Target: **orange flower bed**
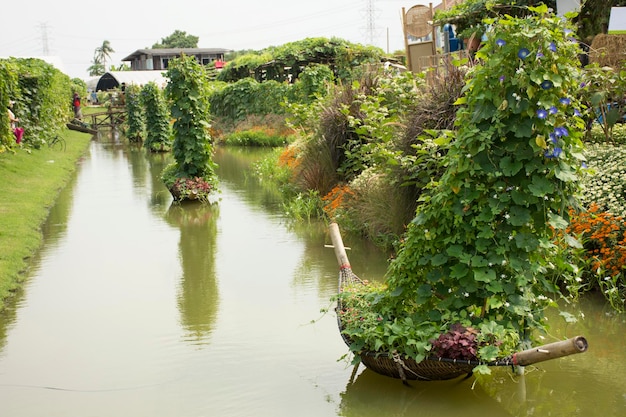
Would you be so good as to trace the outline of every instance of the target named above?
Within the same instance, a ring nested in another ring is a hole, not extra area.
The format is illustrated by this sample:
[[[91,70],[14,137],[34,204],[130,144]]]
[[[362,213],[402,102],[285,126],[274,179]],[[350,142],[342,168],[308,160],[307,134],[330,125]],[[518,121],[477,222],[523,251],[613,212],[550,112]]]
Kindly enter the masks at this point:
[[[576,213],[570,210],[571,222],[566,232],[582,237],[583,244],[586,250],[586,257],[591,263],[593,271],[600,269],[612,277],[623,272],[626,264],[626,225],[623,218],[607,212],[600,212],[597,204],[592,204],[586,212]]]
[[[331,219],[334,218],[337,210],[342,207],[346,198],[354,195],[354,193],[348,185],[336,185],[329,193],[322,198],[325,203],[323,210]]]

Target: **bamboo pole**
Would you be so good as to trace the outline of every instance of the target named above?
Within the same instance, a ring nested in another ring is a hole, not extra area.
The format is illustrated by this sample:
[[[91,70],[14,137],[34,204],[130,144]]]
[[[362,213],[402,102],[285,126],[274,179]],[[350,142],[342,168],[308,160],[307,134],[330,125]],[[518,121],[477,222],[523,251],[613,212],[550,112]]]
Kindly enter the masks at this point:
[[[338,224],[334,222],[330,224],[329,229],[331,239],[335,254],[339,265],[341,269],[346,268],[351,268],[349,260],[346,253],[345,249],[339,229]]]
[[[585,352],[588,348],[588,341],[582,336],[577,336],[567,340],[556,342],[515,353],[512,358],[514,365],[524,366],[542,362],[547,360],[559,358],[573,354]]]

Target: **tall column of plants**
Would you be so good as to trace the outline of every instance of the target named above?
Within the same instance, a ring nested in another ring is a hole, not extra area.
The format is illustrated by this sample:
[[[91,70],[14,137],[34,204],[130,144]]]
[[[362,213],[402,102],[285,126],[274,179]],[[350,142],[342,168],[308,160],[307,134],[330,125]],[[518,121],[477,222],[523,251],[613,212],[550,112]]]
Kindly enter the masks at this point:
[[[367,296],[363,315],[345,330],[355,342],[352,350],[400,350],[420,360],[429,354],[435,340],[457,324],[476,329],[479,334],[475,354],[486,361],[511,353],[521,341],[531,338],[545,327],[544,311],[560,293],[549,277],[558,250],[553,242],[554,231],[567,228],[567,208],[575,204],[579,177],[583,168],[582,143],[584,124],[576,98],[579,87],[578,48],[568,23],[548,13],[547,7],[529,8],[534,14],[526,18],[503,17],[497,21],[489,21],[488,40],[476,56],[480,62],[470,74],[457,116],[455,137],[446,156],[446,172],[422,200],[398,253],[389,268],[385,289]],[[443,357],[446,352],[434,352]]]
[[[5,109],[9,106],[9,101],[17,98],[14,94],[17,88],[17,73],[15,64],[7,60],[0,60],[0,145],[0,154],[15,147],[15,138],[10,128],[8,113]]]
[[[162,175],[162,179],[176,200],[197,199],[206,200],[211,192],[216,188],[217,178],[215,171],[216,165],[212,159],[213,151],[213,141],[209,131],[210,127],[209,118],[209,98],[208,80],[204,67],[197,62],[193,56],[184,56],[170,62],[167,73],[169,80],[165,91],[171,107],[171,114],[175,121],[173,127],[174,138],[173,151],[175,162],[166,168]]]
[[[38,149],[63,128],[70,118],[71,84],[70,78],[48,63],[42,60],[33,58],[14,58],[18,66],[18,86],[20,93],[19,117],[24,128],[25,126],[24,144]]]
[[[145,110],[146,132],[146,139],[144,143],[144,147],[152,152],[167,152],[171,150],[172,140],[172,131],[170,123],[170,113],[161,88],[155,82],[149,82],[143,88],[141,92],[143,107]]]
[[[130,142],[139,143],[143,140],[144,136],[145,126],[144,113],[141,98],[141,87],[135,84],[127,85],[124,93],[125,95],[125,105],[127,113],[127,125],[126,136]]]

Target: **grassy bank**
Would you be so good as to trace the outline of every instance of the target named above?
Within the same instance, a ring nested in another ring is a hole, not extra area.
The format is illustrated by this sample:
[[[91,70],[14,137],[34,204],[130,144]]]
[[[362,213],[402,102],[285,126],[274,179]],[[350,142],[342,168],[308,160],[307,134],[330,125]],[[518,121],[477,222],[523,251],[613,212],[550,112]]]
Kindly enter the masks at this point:
[[[39,248],[42,242],[41,227],[46,218],[60,191],[68,182],[77,166],[77,162],[87,152],[91,138],[88,134],[66,130],[62,135],[66,143],[65,151],[57,147],[51,149],[45,146],[38,150],[17,150],[16,154],[6,153],[0,154],[0,311],[4,308],[5,301],[19,286],[29,265],[29,259]]]

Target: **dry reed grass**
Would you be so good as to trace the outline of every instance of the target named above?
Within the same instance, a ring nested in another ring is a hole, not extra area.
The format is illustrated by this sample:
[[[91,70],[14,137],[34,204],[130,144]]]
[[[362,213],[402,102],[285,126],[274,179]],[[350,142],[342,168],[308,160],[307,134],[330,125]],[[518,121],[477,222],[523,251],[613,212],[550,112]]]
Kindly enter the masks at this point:
[[[589,54],[590,63],[597,63],[601,68],[606,66],[618,69],[622,67],[626,58],[626,35],[614,35],[600,34],[595,36],[591,44]]]

